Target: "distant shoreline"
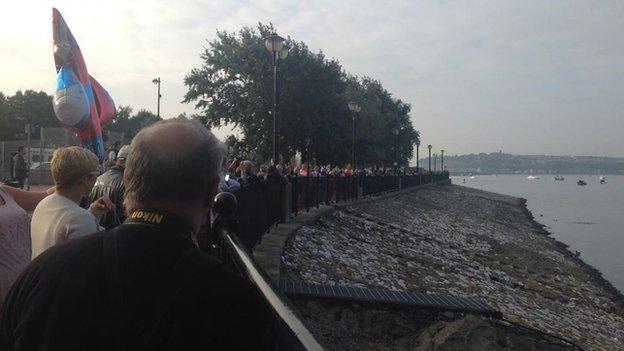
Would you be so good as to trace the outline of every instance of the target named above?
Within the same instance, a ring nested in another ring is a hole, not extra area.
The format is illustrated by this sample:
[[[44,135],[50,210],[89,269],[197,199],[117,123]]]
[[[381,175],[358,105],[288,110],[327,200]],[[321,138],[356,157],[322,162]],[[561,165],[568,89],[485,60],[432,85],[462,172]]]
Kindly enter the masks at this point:
[[[445,167],[454,174],[543,174],[592,175],[597,174],[624,175],[624,158],[593,156],[578,156],[526,155],[508,154],[499,152],[485,153],[462,155],[445,155],[443,162],[438,157],[439,165],[443,163]],[[428,159],[421,159],[419,163],[426,168],[429,163]],[[431,160],[435,163],[436,159]]]
[[[620,176],[624,175],[624,170],[620,173],[611,173],[607,172],[601,173],[567,173],[563,172],[559,173],[540,173],[536,172],[530,173],[529,172],[523,173],[507,173],[483,172],[479,173],[468,171],[464,171],[460,172],[450,171],[450,176],[465,176],[467,177],[471,175],[474,176],[485,176],[508,175],[527,176],[531,175],[549,177],[553,177],[558,175],[567,176],[575,176],[588,177],[604,175],[605,176]]]

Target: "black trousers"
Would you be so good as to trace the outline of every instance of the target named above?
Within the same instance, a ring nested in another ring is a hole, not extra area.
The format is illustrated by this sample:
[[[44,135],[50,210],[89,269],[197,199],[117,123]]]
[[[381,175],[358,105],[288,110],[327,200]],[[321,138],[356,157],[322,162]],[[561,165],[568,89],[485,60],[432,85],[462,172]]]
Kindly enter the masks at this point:
[[[25,182],[27,178],[27,175],[19,175],[21,176],[16,176],[15,180],[19,181],[18,182],[18,186],[20,189],[24,189]]]

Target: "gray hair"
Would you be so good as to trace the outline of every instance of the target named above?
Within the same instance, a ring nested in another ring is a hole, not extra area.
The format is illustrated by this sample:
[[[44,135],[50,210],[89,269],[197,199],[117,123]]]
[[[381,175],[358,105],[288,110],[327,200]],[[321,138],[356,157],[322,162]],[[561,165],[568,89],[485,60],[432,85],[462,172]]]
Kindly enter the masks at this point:
[[[131,144],[124,175],[125,191],[125,199],[124,204],[128,213],[147,201],[169,201],[183,203],[193,203],[206,201],[214,178],[218,176],[221,170],[221,164],[225,154],[225,146],[208,130],[197,121],[179,121],[165,120],[143,129],[135,136]],[[196,140],[173,140],[177,138],[158,138],[150,137],[150,131],[156,127],[165,125],[180,127],[190,134],[196,134]]]

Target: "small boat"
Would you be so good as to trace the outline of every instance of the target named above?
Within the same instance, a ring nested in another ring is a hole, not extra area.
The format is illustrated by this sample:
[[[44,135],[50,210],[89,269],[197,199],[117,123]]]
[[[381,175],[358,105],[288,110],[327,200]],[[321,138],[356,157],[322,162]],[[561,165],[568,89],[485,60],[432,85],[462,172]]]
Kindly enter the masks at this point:
[[[606,184],[606,179],[604,175],[601,175],[599,178],[600,185],[601,184]]]
[[[540,179],[539,176],[529,175],[527,178],[527,179],[532,180]]]
[[[472,179],[476,179],[476,177],[472,175],[468,178]]]
[[[582,186],[584,186],[588,184],[586,182],[582,180],[578,180],[577,185]]]
[[[558,175],[554,177],[554,180],[557,181],[564,181],[565,178],[562,176],[561,176]]]

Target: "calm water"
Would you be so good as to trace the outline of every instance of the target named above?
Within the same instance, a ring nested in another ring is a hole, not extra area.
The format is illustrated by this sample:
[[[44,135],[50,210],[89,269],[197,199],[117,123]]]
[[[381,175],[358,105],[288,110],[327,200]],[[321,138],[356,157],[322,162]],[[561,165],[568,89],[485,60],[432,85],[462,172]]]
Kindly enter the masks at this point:
[[[565,175],[565,181],[554,181],[552,175],[539,175],[540,179],[529,180],[526,175],[489,175],[487,176],[478,176],[474,179],[459,176],[451,177],[454,184],[467,186],[503,194],[526,198],[527,204],[537,221],[547,226],[556,239],[569,245],[571,250],[579,251],[583,260],[601,271],[604,277],[624,293],[624,176],[606,176],[607,185],[599,185],[598,176],[583,176]],[[588,186],[579,186],[575,183],[581,178],[587,182]],[[461,184],[463,179],[467,180],[465,184]]]

